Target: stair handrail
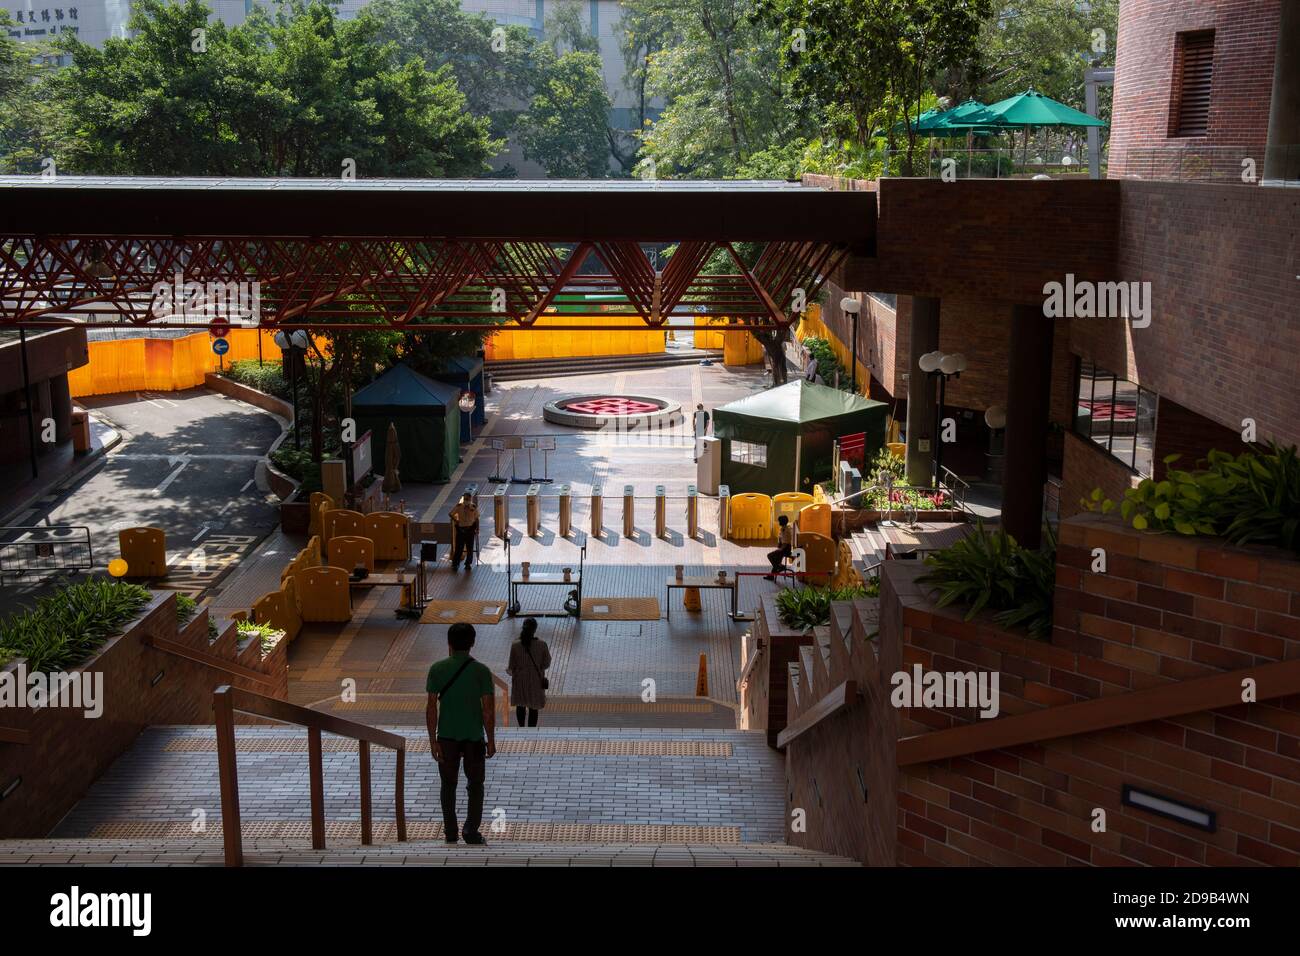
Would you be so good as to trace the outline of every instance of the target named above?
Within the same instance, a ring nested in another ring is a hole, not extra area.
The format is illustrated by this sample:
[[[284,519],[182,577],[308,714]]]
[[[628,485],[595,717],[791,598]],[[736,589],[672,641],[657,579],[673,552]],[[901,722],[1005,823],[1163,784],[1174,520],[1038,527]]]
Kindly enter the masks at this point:
[[[358,741],[361,803],[361,844],[372,844],[370,744],[394,750],[396,755],[395,782],[395,813],[398,842],[406,841],[404,786],[406,738],[338,716],[223,684],[215,690],[213,697],[226,866],[243,866],[234,722],[235,712],[306,727],[308,731],[312,845],[315,850],[325,849],[324,796],[321,733],[326,732]]]

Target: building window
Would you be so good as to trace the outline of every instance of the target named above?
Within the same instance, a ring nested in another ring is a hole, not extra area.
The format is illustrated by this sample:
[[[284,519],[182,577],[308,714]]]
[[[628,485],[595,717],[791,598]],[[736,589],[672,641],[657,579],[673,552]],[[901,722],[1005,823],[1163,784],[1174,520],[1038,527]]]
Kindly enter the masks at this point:
[[[1207,136],[1213,71],[1214,30],[1178,34],[1176,40],[1175,71],[1170,135],[1174,137]]]
[[[1143,477],[1152,476],[1158,395],[1089,362],[1081,359],[1078,368],[1076,391],[1076,406],[1073,428],[1075,434],[1088,439]]]
[[[767,464],[767,444],[753,443],[733,440],[730,444],[730,458],[732,462],[751,465],[765,468]]]

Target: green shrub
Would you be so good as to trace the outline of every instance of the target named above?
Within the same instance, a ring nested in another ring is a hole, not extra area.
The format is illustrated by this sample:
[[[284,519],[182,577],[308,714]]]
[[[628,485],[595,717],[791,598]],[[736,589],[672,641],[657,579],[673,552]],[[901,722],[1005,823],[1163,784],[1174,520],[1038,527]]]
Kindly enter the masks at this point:
[[[176,596],[176,606],[177,624],[183,626],[196,612],[198,608],[197,600],[186,594],[178,592]]]
[[[313,462],[309,448],[296,449],[290,445],[284,445],[270,455],[271,462],[281,471],[300,482],[303,495],[322,490],[322,486],[319,463]]]
[[[784,589],[779,592],[776,598],[779,619],[782,624],[793,629],[804,630],[829,623],[831,602],[849,600],[868,596],[868,589],[863,586],[851,586],[839,589],[811,587]]]
[[[272,362],[268,361],[261,365],[255,360],[241,360],[232,363],[224,373],[225,377],[233,381],[265,393],[271,394],[286,400],[291,400],[291,391],[289,382],[284,378],[280,361]]]
[[[1033,638],[1046,639],[1051,633],[1055,570],[1056,538],[1048,524],[1043,550],[1037,551],[1023,548],[1005,531],[987,531],[981,521],[973,532],[947,548],[928,554],[924,560],[930,571],[917,580],[936,585],[939,592],[938,606],[961,605],[967,608],[965,619],[970,620],[985,608],[996,611],[995,620],[1003,627],[1026,627]]]
[[[262,651],[269,651],[285,633],[282,629],[275,629],[266,624],[260,624],[245,620],[237,621],[237,632],[241,639],[251,636],[257,636],[260,640]]]
[[[817,361],[817,374],[826,385],[835,387],[837,371],[840,388],[846,391],[850,390],[851,377],[849,371],[841,364],[828,340],[817,336],[810,336],[801,340],[801,343]]]
[[[33,610],[12,615],[0,624],[0,655],[25,658],[30,671],[66,671],[85,661],[149,603],[151,595],[147,588],[137,585],[92,578],[65,587],[54,594],[39,599]]]
[[[1204,469],[1189,471],[1168,468],[1164,480],[1144,479],[1134,488],[1127,490],[1119,506],[1121,517],[1138,530],[1175,533],[1188,536],[1222,536],[1231,543],[1277,545],[1300,555],[1300,463],[1296,446],[1284,447],[1270,442],[1268,453],[1244,452],[1235,457],[1225,452],[1210,451]],[[1097,488],[1082,503],[1088,510],[1110,513],[1116,505]],[[1163,459],[1166,465],[1172,465],[1180,456],[1174,454]]]

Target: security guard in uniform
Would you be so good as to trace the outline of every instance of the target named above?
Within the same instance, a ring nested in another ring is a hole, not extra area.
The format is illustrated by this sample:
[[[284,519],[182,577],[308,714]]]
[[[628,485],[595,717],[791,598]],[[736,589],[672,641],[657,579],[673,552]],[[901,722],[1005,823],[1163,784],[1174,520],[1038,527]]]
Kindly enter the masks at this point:
[[[458,570],[463,555],[466,571],[472,568],[474,542],[478,538],[479,512],[470,494],[466,492],[450,513],[453,527],[453,551],[452,560],[453,572]]]

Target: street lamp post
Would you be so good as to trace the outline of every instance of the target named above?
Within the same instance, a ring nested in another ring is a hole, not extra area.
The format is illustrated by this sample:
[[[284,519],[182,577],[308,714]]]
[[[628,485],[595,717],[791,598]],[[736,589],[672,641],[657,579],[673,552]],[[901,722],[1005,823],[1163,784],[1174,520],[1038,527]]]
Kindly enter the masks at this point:
[[[854,297],[846,296],[841,299],[840,305],[843,311],[851,317],[851,336],[852,340],[851,349],[851,388],[856,394],[857,388],[856,372],[857,366],[858,334],[858,321],[862,303]]]
[[[921,371],[932,377],[938,377],[939,383],[935,422],[934,487],[940,487],[942,462],[942,417],[946,394],[946,381],[951,377],[958,377],[967,367],[967,361],[961,353],[952,353],[946,354],[936,350],[921,356],[918,362]]]
[[[465,416],[464,423],[465,425],[464,432],[472,439],[472,423],[469,417],[476,407],[476,395],[471,391],[463,391],[458,400],[458,408]]]
[[[277,331],[274,337],[275,344],[282,350],[282,362],[289,366],[293,411],[293,426],[295,449],[301,449],[299,422],[297,377],[298,357],[299,353],[304,353],[309,344],[307,333],[301,328],[287,335],[283,330]]]

